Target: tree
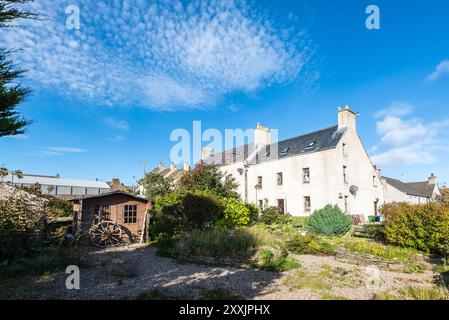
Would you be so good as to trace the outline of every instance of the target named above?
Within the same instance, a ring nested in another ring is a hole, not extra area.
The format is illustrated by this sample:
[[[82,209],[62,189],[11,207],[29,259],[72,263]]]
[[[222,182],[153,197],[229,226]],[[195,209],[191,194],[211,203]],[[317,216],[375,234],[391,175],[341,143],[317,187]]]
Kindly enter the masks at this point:
[[[236,190],[238,186],[234,179],[231,175],[226,176],[214,166],[208,165],[200,165],[194,170],[182,176],[179,183],[179,187],[181,190],[196,191],[210,191],[220,196],[237,198],[238,194]]]
[[[26,120],[16,111],[16,107],[22,103],[31,91],[30,89],[24,88],[19,80],[22,77],[25,70],[18,68],[10,57],[12,51],[4,48],[0,48],[0,137],[4,136],[24,134],[25,129],[31,122]],[[37,18],[37,15],[32,13],[21,10],[18,6],[34,0],[0,0],[0,27],[12,27],[12,22],[17,19],[32,19]]]
[[[166,180],[161,174],[153,172],[146,174],[144,178],[140,182],[141,185],[143,185],[146,191],[146,196],[150,202],[154,201],[155,197],[159,195],[159,196],[163,196],[167,194],[171,191],[171,184],[170,180]]]

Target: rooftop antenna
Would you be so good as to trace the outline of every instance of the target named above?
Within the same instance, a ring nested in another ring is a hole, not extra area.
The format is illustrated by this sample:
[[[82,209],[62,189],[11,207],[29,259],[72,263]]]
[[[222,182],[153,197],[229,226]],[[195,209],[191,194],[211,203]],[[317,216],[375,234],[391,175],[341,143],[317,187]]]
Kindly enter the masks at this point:
[[[143,164],[143,170],[145,176],[146,174],[147,161],[145,160]]]

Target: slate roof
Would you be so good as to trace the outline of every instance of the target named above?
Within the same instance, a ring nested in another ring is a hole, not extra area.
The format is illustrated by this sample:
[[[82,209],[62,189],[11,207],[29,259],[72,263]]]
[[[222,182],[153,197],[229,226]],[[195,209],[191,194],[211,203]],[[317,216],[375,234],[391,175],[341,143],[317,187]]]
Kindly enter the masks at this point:
[[[323,129],[278,142],[277,158],[273,152],[276,148],[276,144],[272,144],[258,152],[255,158],[251,160],[250,164],[256,164],[268,161],[306,154],[335,148],[346,129],[338,130],[338,125]]]
[[[387,183],[400,191],[409,195],[430,198],[432,197],[435,186],[434,184],[430,184],[428,181],[418,182],[414,182],[406,183],[399,180],[387,177],[382,177],[385,178]]]
[[[255,151],[255,147],[254,143],[250,143],[238,147],[221,152],[214,154],[206,159],[201,161],[202,164],[221,166],[227,165],[243,161],[247,159],[249,155]]]

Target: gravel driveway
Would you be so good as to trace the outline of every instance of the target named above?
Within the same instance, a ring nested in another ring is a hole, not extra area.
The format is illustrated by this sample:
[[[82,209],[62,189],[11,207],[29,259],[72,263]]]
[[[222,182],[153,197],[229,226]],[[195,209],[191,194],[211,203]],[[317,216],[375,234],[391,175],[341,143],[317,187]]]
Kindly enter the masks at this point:
[[[92,267],[81,269],[80,290],[66,290],[65,285],[66,273],[61,273],[44,276],[39,279],[36,287],[35,298],[40,299],[134,299],[144,292],[155,290],[171,297],[180,297],[190,299],[200,298],[203,292],[210,290],[224,290],[248,299],[323,299],[322,292],[313,288],[299,288],[286,284],[286,279],[298,273],[298,269],[280,273],[268,272],[259,270],[228,267],[213,267],[190,264],[179,264],[173,259],[156,256],[156,248],[137,245],[132,246],[90,251],[87,263]],[[301,271],[310,274],[316,274],[325,266],[336,268],[349,276],[342,276],[352,281],[358,281],[359,286],[343,285],[336,283],[328,293],[350,299],[371,299],[374,293],[386,291],[394,291],[410,285],[430,285],[434,275],[430,270],[423,274],[408,274],[385,271],[378,271],[375,275],[380,279],[374,286],[367,285],[370,275],[365,266],[357,266],[336,261],[334,257],[295,256],[302,266]]]

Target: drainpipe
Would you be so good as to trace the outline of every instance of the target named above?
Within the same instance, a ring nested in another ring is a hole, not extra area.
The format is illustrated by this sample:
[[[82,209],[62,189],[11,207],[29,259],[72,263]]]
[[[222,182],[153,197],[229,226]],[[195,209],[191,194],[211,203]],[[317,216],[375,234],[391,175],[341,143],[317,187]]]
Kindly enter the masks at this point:
[[[248,204],[248,170],[249,166],[247,161],[245,161],[244,164],[244,168],[245,176],[244,174],[245,180],[245,203]]]

